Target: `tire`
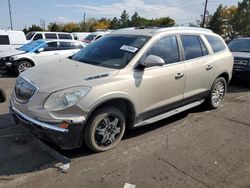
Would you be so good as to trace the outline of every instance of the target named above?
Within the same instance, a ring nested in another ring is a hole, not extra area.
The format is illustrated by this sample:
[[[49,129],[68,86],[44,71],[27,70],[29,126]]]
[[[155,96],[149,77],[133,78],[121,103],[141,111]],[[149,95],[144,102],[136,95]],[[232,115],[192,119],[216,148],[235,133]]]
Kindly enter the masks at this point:
[[[126,123],[124,114],[117,108],[113,107],[105,107],[98,109],[90,118],[87,122],[86,125],[84,132],[84,139],[86,144],[92,151],[97,152],[101,152],[106,151],[114,147],[119,143],[123,136],[125,131]]]
[[[206,100],[206,102],[207,106],[211,109],[215,109],[221,106],[222,103],[226,92],[227,90],[227,84],[226,80],[222,77],[218,77],[214,82],[210,91],[210,93]]]
[[[33,67],[32,63],[28,61],[24,60],[23,61],[19,61],[16,66],[15,69],[16,74],[18,75],[25,71],[26,70],[32,67]]]

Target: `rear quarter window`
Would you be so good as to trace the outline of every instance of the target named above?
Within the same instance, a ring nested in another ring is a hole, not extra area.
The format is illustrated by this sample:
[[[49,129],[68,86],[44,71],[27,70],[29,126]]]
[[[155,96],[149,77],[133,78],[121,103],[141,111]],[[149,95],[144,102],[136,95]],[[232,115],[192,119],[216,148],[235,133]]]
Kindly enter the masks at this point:
[[[212,36],[206,35],[206,37],[208,41],[214,52],[214,53],[219,52],[225,50],[226,47],[225,46],[222,40],[219,38],[215,36]]]
[[[10,45],[10,43],[9,36],[7,35],[0,35],[0,45]]]

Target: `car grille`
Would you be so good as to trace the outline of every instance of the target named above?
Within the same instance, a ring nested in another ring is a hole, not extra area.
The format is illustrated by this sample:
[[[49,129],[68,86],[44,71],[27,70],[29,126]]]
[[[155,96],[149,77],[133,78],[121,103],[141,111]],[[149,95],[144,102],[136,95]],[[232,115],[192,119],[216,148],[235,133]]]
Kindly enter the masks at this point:
[[[235,58],[234,63],[234,69],[243,69],[247,68],[248,64],[249,64],[250,60],[246,58]]]
[[[34,85],[25,79],[19,76],[17,79],[15,87],[15,95],[16,97],[19,101],[24,103],[29,101],[31,98],[31,97],[35,95],[35,94],[38,90],[38,88]]]

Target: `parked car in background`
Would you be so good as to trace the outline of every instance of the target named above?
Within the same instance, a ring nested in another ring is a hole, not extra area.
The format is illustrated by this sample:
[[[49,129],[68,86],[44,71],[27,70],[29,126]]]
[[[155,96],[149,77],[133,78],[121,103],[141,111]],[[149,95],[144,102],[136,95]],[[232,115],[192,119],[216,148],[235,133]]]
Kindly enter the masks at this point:
[[[56,60],[61,58],[70,56],[74,54],[87,45],[87,44],[84,43],[79,41],[71,40],[51,40],[47,41],[43,40],[38,40],[27,44],[19,48],[5,52],[0,53],[0,63],[2,67],[4,67],[3,66],[8,68],[8,70],[13,70],[18,74],[34,66],[50,61],[56,61]]]
[[[229,46],[230,51],[233,53],[234,57],[234,64],[233,73],[234,77],[240,77],[244,79],[250,79],[250,37],[245,37],[243,38],[238,38],[231,41],[228,46]]]
[[[30,32],[26,34],[26,38],[28,42],[29,42],[41,39],[48,40],[55,39],[59,39],[74,40],[74,38],[72,34],[71,33],[59,32]]]
[[[95,41],[105,35],[111,32],[107,31],[96,31],[98,32],[94,32],[88,35],[83,41],[83,42],[90,43]]]
[[[23,31],[4,30],[3,30],[0,30],[0,52],[3,51],[7,51],[13,49],[14,49],[23,45],[27,43],[25,36]]]
[[[91,33],[89,32],[73,32],[72,34],[75,40],[85,41],[83,40]]]
[[[217,108],[221,105],[232,75],[233,61],[233,56],[222,38],[210,30],[195,28],[172,27],[166,28],[117,30],[91,44],[71,57],[62,59],[60,63],[50,62],[50,67],[43,65],[24,72],[17,79],[14,91],[10,104],[10,110],[16,120],[33,132],[41,138],[55,143],[64,149],[69,149],[80,147],[83,141],[94,151],[99,152],[113,148],[122,138],[126,129],[138,127],[155,122],[199,105],[205,102],[212,109]],[[71,79],[63,79],[69,77]]]

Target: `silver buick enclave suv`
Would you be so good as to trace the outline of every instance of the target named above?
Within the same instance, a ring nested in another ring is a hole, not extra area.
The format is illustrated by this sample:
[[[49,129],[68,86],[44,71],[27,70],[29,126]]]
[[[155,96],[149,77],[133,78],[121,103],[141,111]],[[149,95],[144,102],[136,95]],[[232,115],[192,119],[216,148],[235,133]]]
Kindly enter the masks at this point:
[[[170,28],[139,28],[118,30],[107,35],[88,46],[73,56],[63,59],[58,62],[50,62],[50,66],[42,65],[31,69],[21,74],[17,79],[10,105],[10,109],[16,121],[21,123],[40,138],[56,143],[63,149],[69,149],[80,147],[83,142],[94,151],[98,152],[110,149],[116,145],[124,135],[125,129],[132,128],[152,123],[199,105],[205,102],[211,108],[218,108],[221,104],[232,75],[233,57],[222,38],[209,30],[198,28],[174,27]]]

